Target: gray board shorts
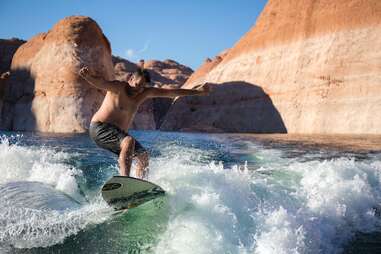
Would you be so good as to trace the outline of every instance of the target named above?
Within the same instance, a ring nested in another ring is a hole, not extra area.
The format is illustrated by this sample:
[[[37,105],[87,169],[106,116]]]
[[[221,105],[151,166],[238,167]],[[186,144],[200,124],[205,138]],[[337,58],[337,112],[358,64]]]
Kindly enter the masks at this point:
[[[98,146],[119,155],[121,150],[120,145],[123,139],[128,136],[133,138],[132,136],[122,130],[118,127],[112,124],[104,122],[91,122],[89,129],[89,135]],[[147,151],[135,138],[135,145],[134,156],[136,156]]]

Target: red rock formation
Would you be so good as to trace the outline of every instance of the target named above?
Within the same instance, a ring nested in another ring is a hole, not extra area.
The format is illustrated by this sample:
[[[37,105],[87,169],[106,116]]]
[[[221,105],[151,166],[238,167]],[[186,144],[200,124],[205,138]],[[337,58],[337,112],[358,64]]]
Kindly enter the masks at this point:
[[[226,59],[227,61],[241,54],[258,49],[273,47],[277,45],[282,45],[309,38],[316,38],[327,35],[334,35],[338,32],[343,31],[352,31],[358,29],[371,27],[380,25],[380,14],[381,2],[377,0],[338,0],[334,1],[326,0],[294,0],[288,1],[274,0],[270,0],[263,11],[255,26],[242,38],[238,42],[231,51]]]
[[[381,134],[381,93],[380,81],[381,65],[381,0],[339,0],[335,1],[325,0],[294,0],[288,1],[270,0],[254,26],[221,60],[213,64],[207,63],[193,74],[185,86],[191,88],[204,81],[215,83],[218,90],[217,95],[213,93],[208,99],[189,98],[178,100],[168,113],[162,126],[163,130],[207,130],[213,127],[222,131],[253,132],[279,132],[286,130],[290,133],[318,133]],[[233,82],[238,85],[253,86],[252,92],[247,89],[232,96],[232,86],[223,94],[221,84],[228,84]],[[272,114],[266,126],[261,119]],[[252,121],[260,115],[262,118]],[[225,127],[224,123],[229,123],[229,127]],[[243,96],[241,100],[239,94]]]
[[[192,69],[186,66],[180,64],[173,60],[167,59],[168,60],[160,61],[155,60],[145,61],[144,68],[148,69],[150,73],[153,80],[154,85],[160,87],[173,87],[178,88],[182,86],[187,80],[191,75],[194,71]]]
[[[172,60],[159,61],[155,60],[145,61],[144,68],[148,70],[151,76],[152,85],[158,87],[181,87],[193,72],[193,70]],[[160,125],[164,116],[168,110],[172,103],[172,99],[160,98],[156,98],[154,99],[148,100],[140,106],[138,112],[135,117],[132,127],[133,129],[148,130],[157,129]],[[123,81],[127,81],[129,76],[135,71],[137,70],[137,65],[129,61],[119,57],[113,57],[114,68],[116,79]]]
[[[201,66],[197,70],[197,71],[192,74],[189,78],[184,86],[186,88],[191,88],[195,85],[204,83],[206,80],[206,75],[218,65],[226,56],[229,50],[225,50],[222,52],[213,59],[207,58]]]
[[[12,75],[9,81],[9,85],[5,95],[7,99],[4,104],[1,127],[8,130],[34,130],[48,132],[84,132],[87,128],[91,116],[98,107],[103,98],[103,93],[89,85],[76,74],[82,65],[87,65],[96,70],[109,79],[115,78],[111,58],[110,44],[95,21],[90,18],[81,16],[72,16],[59,21],[49,32],[38,34],[18,49],[13,58],[11,67]]]

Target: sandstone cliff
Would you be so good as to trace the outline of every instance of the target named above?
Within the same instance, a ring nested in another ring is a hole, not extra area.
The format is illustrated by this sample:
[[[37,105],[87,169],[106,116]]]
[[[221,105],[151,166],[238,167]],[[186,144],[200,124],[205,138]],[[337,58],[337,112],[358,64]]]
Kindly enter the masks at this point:
[[[168,113],[161,128],[165,130],[193,130],[208,131],[212,130],[242,132],[330,133],[365,134],[381,134],[381,31],[381,0],[363,0],[293,0],[289,1],[269,0],[264,10],[258,19],[256,25],[245,35],[222,57],[206,63],[195,72],[184,86],[190,89],[201,82],[210,82],[215,84],[216,90],[207,98],[186,98],[177,100]],[[241,92],[239,87],[246,87]],[[237,84],[237,90],[232,87]]]
[[[177,62],[173,60],[168,59],[163,61],[151,60],[144,63],[144,68],[148,69],[155,85],[155,86],[159,87],[168,88],[172,87],[173,88],[178,88],[182,86],[187,80],[191,75],[194,71],[192,69]]]
[[[59,21],[49,32],[38,34],[18,49],[13,58],[11,67],[12,73],[5,96],[8,99],[4,102],[1,128],[9,130],[34,130],[46,132],[84,132],[88,126],[90,117],[98,107],[103,97],[103,93],[89,85],[76,74],[82,65],[87,65],[97,70],[108,79],[114,78],[113,65],[112,66],[110,44],[95,21],[90,18],[81,16],[72,16]]]

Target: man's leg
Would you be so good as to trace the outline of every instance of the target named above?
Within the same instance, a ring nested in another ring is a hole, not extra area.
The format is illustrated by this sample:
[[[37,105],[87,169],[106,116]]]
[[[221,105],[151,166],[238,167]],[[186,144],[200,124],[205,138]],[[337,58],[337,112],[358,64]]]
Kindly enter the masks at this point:
[[[148,167],[149,163],[149,159],[148,152],[145,151],[145,152],[138,154],[136,157],[135,156],[137,165],[136,172],[137,177],[142,178],[145,176],[148,170],[146,172],[146,170]]]
[[[123,176],[129,176],[131,167],[132,159],[134,153],[135,141],[132,137],[128,136],[126,136],[122,141],[120,145],[121,150],[120,152],[118,161],[120,170],[120,175]]]

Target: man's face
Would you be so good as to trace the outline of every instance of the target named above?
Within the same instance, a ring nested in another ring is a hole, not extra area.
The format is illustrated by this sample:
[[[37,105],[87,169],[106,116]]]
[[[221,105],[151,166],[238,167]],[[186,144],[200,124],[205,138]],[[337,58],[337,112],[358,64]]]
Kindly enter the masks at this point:
[[[130,81],[129,83],[134,86],[138,88],[144,86],[144,77],[140,75],[136,74],[134,74],[130,77],[129,81]]]

